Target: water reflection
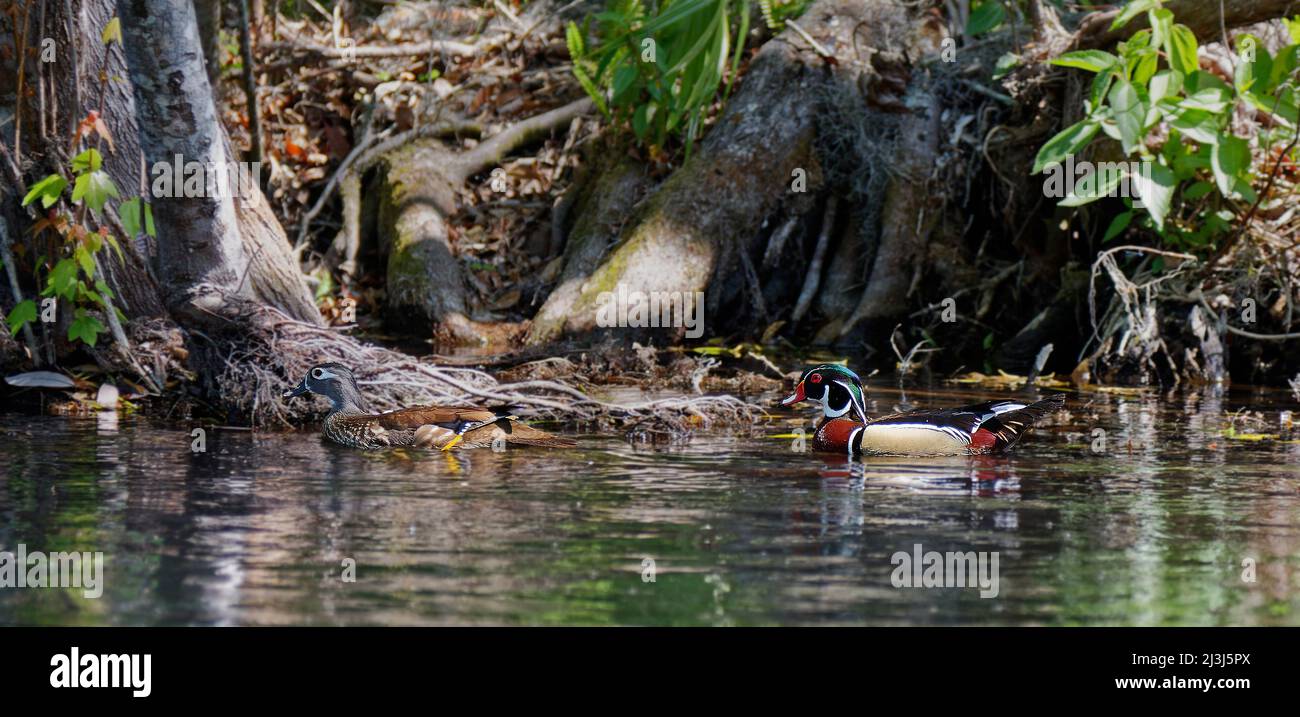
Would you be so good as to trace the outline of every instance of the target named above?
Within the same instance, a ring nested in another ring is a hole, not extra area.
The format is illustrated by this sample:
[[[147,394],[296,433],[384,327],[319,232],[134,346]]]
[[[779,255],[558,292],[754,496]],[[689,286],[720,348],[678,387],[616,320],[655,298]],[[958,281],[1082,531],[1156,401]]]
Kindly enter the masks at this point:
[[[107,559],[104,597],[89,601],[72,589],[0,589],[0,624],[1294,624],[1300,607],[1300,442],[1230,438],[1230,413],[1248,405],[1272,420],[1295,403],[1281,394],[1206,394],[1095,396],[1073,400],[1068,416],[1033,433],[1013,458],[845,458],[790,452],[787,440],[705,434],[686,444],[663,448],[630,445],[615,437],[584,436],[577,451],[357,452],[324,443],[316,436],[208,429],[205,452],[193,453],[189,427],[158,425],[130,417],[74,419],[0,415],[0,550],[103,550]],[[1001,557],[1000,597],[982,600],[974,589],[895,589],[890,556],[918,545],[937,551],[997,551]],[[926,406],[969,402],[972,394],[911,390],[905,400]],[[904,397],[873,391],[871,411],[891,411]],[[356,582],[343,579],[352,563]]]

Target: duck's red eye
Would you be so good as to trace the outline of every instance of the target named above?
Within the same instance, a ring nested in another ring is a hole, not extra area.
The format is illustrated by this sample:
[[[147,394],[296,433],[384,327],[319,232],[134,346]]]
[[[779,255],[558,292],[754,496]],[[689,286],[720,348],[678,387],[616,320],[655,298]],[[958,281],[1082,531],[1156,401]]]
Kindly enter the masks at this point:
[[[819,374],[814,374],[809,377],[810,381],[815,384],[821,383],[823,377]]]

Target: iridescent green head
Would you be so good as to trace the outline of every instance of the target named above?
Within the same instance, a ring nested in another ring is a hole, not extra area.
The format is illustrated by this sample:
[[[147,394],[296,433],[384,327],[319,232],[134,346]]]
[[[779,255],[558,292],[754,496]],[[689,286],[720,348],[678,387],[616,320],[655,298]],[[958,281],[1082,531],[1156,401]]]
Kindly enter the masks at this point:
[[[848,415],[859,421],[866,422],[865,402],[861,379],[856,373],[846,367],[834,364],[822,364],[804,372],[795,386],[794,393],[782,401],[782,406],[789,406],[804,401],[821,405],[825,417],[829,419]]]

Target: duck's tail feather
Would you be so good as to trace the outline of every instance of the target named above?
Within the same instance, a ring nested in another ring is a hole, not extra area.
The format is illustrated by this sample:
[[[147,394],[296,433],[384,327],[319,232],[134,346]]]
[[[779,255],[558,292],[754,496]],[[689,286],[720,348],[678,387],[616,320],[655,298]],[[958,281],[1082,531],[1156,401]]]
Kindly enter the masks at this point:
[[[515,421],[505,421],[501,423],[509,424],[506,439],[508,443],[526,445],[557,448],[572,448],[577,446],[576,442],[571,439],[553,434]]]
[[[1040,420],[1049,414],[1063,408],[1065,401],[1065,393],[1053,395],[1019,409],[1000,413],[980,424],[979,431],[987,431],[993,434],[996,440],[990,451],[1003,451],[1011,448]]]

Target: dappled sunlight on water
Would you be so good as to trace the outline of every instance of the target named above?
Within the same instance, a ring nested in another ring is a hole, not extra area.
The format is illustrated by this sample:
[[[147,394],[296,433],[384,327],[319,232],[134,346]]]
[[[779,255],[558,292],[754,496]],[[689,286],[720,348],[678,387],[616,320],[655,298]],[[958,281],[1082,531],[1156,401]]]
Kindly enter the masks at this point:
[[[700,434],[684,444],[661,447],[628,444],[619,436],[582,436],[577,451],[359,452],[324,443],[315,433],[271,434],[209,429],[205,453],[192,453],[190,427],[161,425],[127,417],[99,420],[0,415],[0,550],[101,550],[107,555],[105,596],[91,601],[72,589],[0,589],[0,624],[34,624],[1300,624],[1300,440],[1272,439],[1280,410],[1300,408],[1283,393],[1071,396],[1068,411],[1032,433],[1013,457],[858,459],[793,452],[791,440],[766,437],[787,432],[803,414],[785,413],[750,436]],[[976,588],[894,588],[891,556],[919,544],[927,551],[998,551],[1000,595],[982,600]],[[881,391],[871,392],[872,413],[907,405],[956,405],[992,394]],[[1262,413],[1258,424],[1231,418],[1243,405]],[[356,582],[341,580],[344,559],[356,560]],[[1241,580],[1246,560],[1254,562],[1255,583]]]

